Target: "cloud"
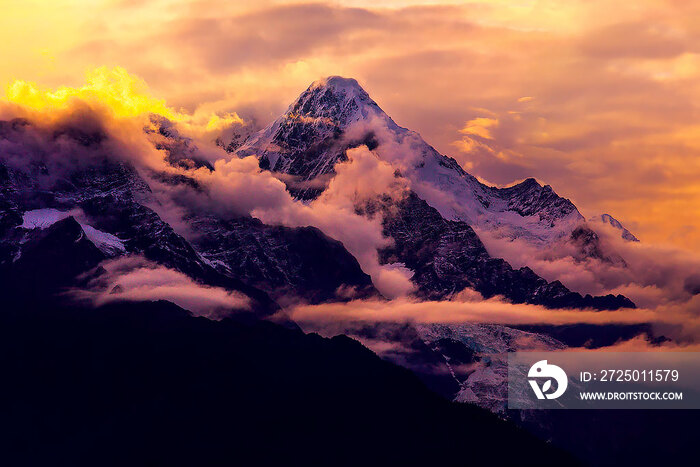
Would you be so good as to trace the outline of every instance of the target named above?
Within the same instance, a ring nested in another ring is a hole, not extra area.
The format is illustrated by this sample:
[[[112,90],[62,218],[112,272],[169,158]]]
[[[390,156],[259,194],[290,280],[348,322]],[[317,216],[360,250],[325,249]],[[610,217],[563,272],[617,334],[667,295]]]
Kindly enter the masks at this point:
[[[684,303],[696,296],[698,292],[692,285],[700,266],[700,255],[677,247],[650,244],[643,242],[631,242],[621,239],[619,230],[600,222],[592,224],[601,239],[601,245],[606,255],[619,255],[625,263],[607,261],[595,258],[580,258],[576,246],[564,240],[543,250],[535,248],[520,240],[499,236],[497,231],[476,230],[491,256],[503,258],[516,268],[527,266],[549,281],[559,280],[571,290],[596,295],[611,294],[623,294],[642,307],[654,307],[661,304]]]
[[[135,118],[117,118],[102,105],[90,103],[77,99],[72,99],[59,108],[37,110],[29,107],[0,102],[0,119],[6,120],[3,126],[3,133],[0,139],[0,159],[10,167],[21,172],[33,172],[36,185],[26,187],[36,189],[51,189],[58,179],[64,178],[70,173],[107,160],[116,160],[142,167],[159,167],[164,165],[164,154],[153,147],[144,137],[142,120]]]
[[[116,118],[122,123],[126,120],[135,118],[142,119],[154,113],[166,118],[172,122],[177,123],[180,129],[200,139],[212,141],[232,126],[245,124],[240,116],[234,112],[222,112],[208,111],[205,105],[192,113],[180,112],[167,105],[165,100],[153,97],[145,81],[137,76],[129,73],[123,68],[118,66],[111,68],[103,66],[86,71],[85,85],[72,87],[64,86],[52,89],[22,80],[16,80],[8,85],[6,92],[6,102],[13,106],[13,110],[38,115],[45,121],[52,118],[56,121],[75,115],[79,106],[86,106],[100,115],[95,121]]]
[[[472,323],[499,324],[508,326],[549,324],[555,326],[578,324],[604,325],[609,324],[629,325],[634,324],[651,324],[657,334],[672,338],[677,345],[700,342],[700,296],[696,296],[681,304],[668,304],[650,308],[630,310],[604,311],[569,309],[571,310],[551,310],[537,305],[513,304],[497,297],[481,301],[470,296],[449,301],[420,301],[404,298],[390,301],[364,300],[316,305],[298,305],[287,310],[291,318],[305,328],[323,328],[332,323],[339,326],[355,323],[392,323],[447,324]]]
[[[406,299],[394,300],[389,302],[377,300],[317,305],[301,305],[291,309],[291,315],[294,320],[303,323],[307,321],[343,321],[412,322],[424,324],[433,323],[451,324],[464,323],[484,323],[512,325],[549,323],[557,325],[577,323],[646,323],[655,316],[650,313],[637,310],[633,313],[624,311],[618,312],[603,312],[580,310],[550,310],[539,306],[510,304],[497,297],[487,300],[471,301],[462,301],[456,300],[435,302]]]
[[[207,70],[222,73],[246,65],[260,66],[261,61],[274,63],[313,53],[318,50],[341,46],[344,37],[359,30],[366,30],[380,24],[381,17],[365,9],[339,8],[318,3],[313,4],[283,5],[247,12],[231,17],[219,16],[199,16],[179,18],[168,24],[168,30],[162,33],[162,37],[167,43],[180,48],[180,52],[187,55],[198,66],[205,66]]]
[[[700,96],[699,27],[691,20],[699,14],[697,2],[660,2],[652,0],[630,3],[552,1],[518,5],[509,2],[426,2],[396,1],[379,6],[369,1],[351,1],[352,8],[328,1],[303,4],[269,1],[253,4],[184,0],[134,5],[104,0],[82,10],[73,2],[59,0],[37,12],[31,3],[14,5],[5,11],[2,41],[20,45],[4,52],[5,62],[13,65],[0,71],[2,83],[20,77],[54,85],[75,83],[83,69],[105,64],[119,64],[145,78],[157,97],[166,98],[175,111],[203,112],[224,119],[235,111],[243,119],[267,123],[277,116],[309,83],[321,77],[338,74],[358,78],[377,101],[399,124],[417,130],[440,150],[453,156],[475,175],[502,185],[531,176],[547,182],[560,194],[574,200],[587,215],[605,211],[637,223],[639,237],[693,249],[700,240],[697,179],[700,174],[695,104]],[[499,127],[488,127],[493,151],[475,144],[461,132],[465,122],[485,116],[499,120]],[[209,117],[197,126],[208,126]]]
[[[210,184],[216,196],[222,196],[218,203],[234,203],[238,200],[258,205],[245,204],[246,209],[265,223],[286,225],[292,227],[313,225],[331,237],[342,242],[345,247],[358,261],[365,272],[371,276],[374,284],[381,293],[389,298],[405,295],[414,289],[410,279],[412,273],[401,265],[379,265],[377,250],[388,245],[390,240],[382,234],[381,218],[370,219],[356,213],[356,207],[364,201],[382,196],[399,197],[404,195],[406,188],[404,180],[396,178],[392,167],[368,150],[366,145],[347,151],[348,161],[336,165],[336,174],[320,197],[308,204],[292,200],[282,183],[267,172],[261,173],[254,157],[218,163],[226,169],[220,171],[226,178],[229,165],[249,164],[248,168],[256,174],[255,180],[266,179],[265,189],[258,188],[241,191],[237,184],[244,178],[240,177],[241,172],[236,173],[236,181],[230,179],[221,183]],[[218,180],[220,169],[218,164],[214,173],[204,175]],[[262,200],[257,199],[262,192]]]
[[[694,48],[687,33],[673,24],[666,23],[662,20],[652,23],[644,21],[623,22],[607,25],[592,31],[580,41],[579,46],[584,54],[597,57],[612,58],[672,58]]]
[[[104,160],[121,161],[133,165],[150,183],[156,197],[145,201],[184,236],[196,235],[182,219],[189,211],[210,212],[224,216],[254,216],[269,224],[279,224],[292,227],[315,226],[331,237],[342,242],[369,275],[380,292],[390,298],[405,295],[414,288],[410,280],[412,273],[401,264],[379,265],[377,249],[388,245],[390,240],[382,235],[381,219],[370,219],[357,213],[355,208],[367,200],[379,197],[402,197],[407,189],[406,181],[395,176],[394,169],[363,146],[348,151],[348,161],[335,167],[337,174],[320,197],[309,204],[294,200],[287,191],[284,183],[260,168],[255,157],[233,158],[219,148],[207,143],[196,130],[197,115],[175,112],[162,101],[151,98],[143,82],[121,69],[100,69],[88,75],[88,83],[80,87],[51,90],[21,83],[0,110],[6,118],[27,117],[30,123],[6,135],[0,142],[4,160],[23,170],[29,170],[33,163],[47,164],[49,176],[39,176],[47,189],[81,165],[86,166]],[[195,156],[213,162],[214,171],[205,167],[189,170],[169,165],[163,151],[157,149],[143,127],[151,124],[151,113],[173,118],[173,129],[195,138],[191,148]],[[153,173],[190,177],[199,184],[199,190],[188,184],[173,186],[159,182]],[[237,116],[229,115],[225,120],[239,122]],[[66,139],[55,136],[62,132],[68,135]]]
[[[467,122],[462,130],[459,130],[461,134],[477,136],[486,139],[493,139],[490,128],[499,126],[499,122],[497,119],[484,117],[478,117]]]
[[[165,100],[152,98],[148,93],[147,86],[144,81],[128,73],[125,69],[118,67],[111,69],[101,67],[89,71],[86,76],[86,84],[79,87],[70,87],[62,86],[55,90],[43,89],[36,84],[20,80],[15,81],[7,87],[7,101],[38,111],[48,112],[70,108],[77,99],[90,105],[96,105],[109,110],[119,117],[132,117],[153,113],[160,114],[172,120],[184,117],[165,105]]]
[[[184,274],[148,261],[138,256],[128,256],[100,263],[105,272],[88,282],[87,289],[71,291],[71,295],[78,299],[88,300],[97,306],[116,301],[144,301],[167,300],[197,315],[217,319],[227,316],[235,312],[246,311],[250,306],[250,299],[241,293],[228,291],[222,288],[206,286],[196,282]]]
[[[633,231],[647,244],[668,243],[694,251],[700,239],[697,180],[700,175],[700,142],[695,121],[700,71],[697,46],[700,28],[689,19],[697,16],[698,6],[692,2],[661,4],[653,0],[615,5],[603,1],[538,3],[521,9],[510,2],[473,2],[468,6],[445,3],[393,2],[390,9],[378,8],[370,2],[353,2],[353,8],[322,2],[306,5],[265,2],[259,5],[229,4],[183,0],[164,8],[162,3],[128,7],[109,2],[84,11],[60,1],[47,10],[63,21],[45,21],[24,5],[7,8],[6,42],[21,44],[17,52],[6,50],[8,66],[0,75],[5,83],[17,76],[50,84],[59,95],[59,84],[73,84],[85,112],[100,112],[90,98],[106,76],[107,99],[128,107],[122,113],[149,106],[161,106],[161,112],[187,116],[179,125],[187,127],[202,140],[211,139],[221,126],[255,117],[260,124],[270,122],[311,81],[334,73],[356,77],[398,124],[417,130],[440,150],[451,155],[475,175],[502,185],[532,176],[549,184],[560,194],[573,200],[586,216],[606,211],[634,225]],[[559,277],[578,290],[627,290],[644,303],[667,299],[670,287],[682,298],[684,286],[657,286],[666,276],[638,284],[606,266],[588,271],[573,260],[547,261],[534,260],[544,277]],[[286,196],[272,179],[241,182],[239,189],[260,189],[260,199],[248,203],[242,191],[231,190],[227,202],[245,212],[261,206],[261,214]],[[98,129],[122,135],[120,157],[134,156],[155,167],[163,155],[144,146],[120,124],[112,128],[107,117]],[[316,222],[330,233],[334,227],[283,200],[276,218],[293,226]],[[109,68],[84,85],[75,85],[83,69],[106,63],[119,64],[145,78],[151,89],[131,75]],[[22,97],[36,92],[46,102],[45,88],[25,83],[17,86]],[[346,224],[369,235],[370,228],[348,215]],[[209,161],[224,157],[220,152],[206,147]],[[683,284],[689,274],[673,273],[674,284]],[[238,166],[227,169],[242,176],[250,167]],[[122,87],[133,91],[122,103],[119,98]],[[662,264],[664,247],[659,247],[654,264]],[[683,255],[673,253],[668,260],[675,265]],[[374,233],[368,242],[381,245],[381,238]],[[475,123],[466,134],[464,121]]]
[[[185,225],[179,221],[188,211],[211,212],[224,217],[251,215],[268,224],[292,227],[315,226],[330,237],[342,242],[345,247],[358,261],[363,271],[370,275],[375,286],[385,297],[392,298],[410,293],[414,287],[410,280],[412,272],[400,264],[380,265],[377,250],[389,245],[390,239],[383,236],[381,219],[366,217],[357,213],[356,208],[368,200],[380,197],[400,198],[405,194],[407,187],[405,179],[395,177],[395,170],[388,164],[382,161],[364,145],[347,151],[348,161],[336,165],[336,174],[328,183],[327,188],[319,198],[308,203],[293,200],[284,183],[271,172],[260,170],[256,156],[216,160],[213,171],[205,168],[189,171],[168,167],[169,171],[181,172],[197,181],[204,190],[194,190],[188,185],[171,186],[154,182],[154,188],[161,198],[160,206],[154,206],[155,210],[178,225]],[[183,236],[197,235],[184,229]]]

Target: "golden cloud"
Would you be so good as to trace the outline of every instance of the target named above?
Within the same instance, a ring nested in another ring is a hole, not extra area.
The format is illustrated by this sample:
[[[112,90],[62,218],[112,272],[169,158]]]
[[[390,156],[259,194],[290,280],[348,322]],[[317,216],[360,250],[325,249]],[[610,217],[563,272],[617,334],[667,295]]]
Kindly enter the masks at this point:
[[[490,129],[498,126],[499,122],[496,118],[478,117],[467,122],[464,128],[460,130],[460,133],[468,135],[474,135],[486,139],[493,139]]]
[[[117,112],[129,114],[143,110],[188,114],[201,134],[209,137],[234,114],[266,124],[279,115],[301,90],[320,77],[339,74],[358,78],[378,103],[401,125],[416,130],[437,149],[458,159],[475,175],[502,185],[531,176],[547,182],[561,195],[573,200],[586,216],[610,211],[645,241],[669,243],[695,250],[700,243],[700,139],[696,125],[700,92],[700,29],[694,20],[700,13],[699,2],[647,0],[613,3],[602,0],[515,3],[507,0],[470,2],[397,0],[381,6],[369,1],[317,2],[302,5],[285,1],[267,1],[257,4],[188,0],[172,2],[90,2],[90,8],[76,0],[59,0],[37,6],[36,2],[15,2],[3,11],[0,40],[16,47],[4,49],[0,83],[19,77],[50,84],[53,95],[87,69],[104,64],[118,64],[147,80],[155,96],[165,97],[171,108],[158,99],[132,100]],[[11,92],[38,106],[54,105],[54,99],[37,86],[24,83]],[[494,153],[473,144],[470,138],[483,138],[497,147]],[[498,126],[477,122],[463,134],[465,123],[481,118],[498,120]],[[132,83],[137,94],[145,94],[139,83]]]

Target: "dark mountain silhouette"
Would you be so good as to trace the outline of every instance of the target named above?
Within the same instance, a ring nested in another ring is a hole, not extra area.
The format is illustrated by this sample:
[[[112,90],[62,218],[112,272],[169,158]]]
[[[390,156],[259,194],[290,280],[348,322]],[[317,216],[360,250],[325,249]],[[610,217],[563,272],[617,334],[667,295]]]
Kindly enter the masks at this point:
[[[5,465],[282,465],[511,465],[534,462],[538,465],[573,465],[574,459],[482,409],[448,402],[427,389],[408,371],[386,362],[344,335],[329,340],[264,322],[213,321],[192,316],[168,302],[112,304],[94,311],[25,302],[4,307],[0,315],[0,362],[5,383],[1,385],[0,447]]]

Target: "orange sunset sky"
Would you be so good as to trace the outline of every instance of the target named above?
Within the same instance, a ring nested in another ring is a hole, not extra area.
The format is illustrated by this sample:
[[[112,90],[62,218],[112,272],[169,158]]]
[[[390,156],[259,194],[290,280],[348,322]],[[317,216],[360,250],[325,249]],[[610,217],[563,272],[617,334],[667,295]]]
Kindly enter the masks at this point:
[[[680,0],[617,2],[606,0],[384,1],[290,2],[285,1],[219,2],[180,0],[83,0],[21,1],[0,0],[1,82],[3,91],[17,79],[51,88],[83,85],[87,71],[101,66],[122,68],[146,81],[150,94],[181,114],[238,115],[257,126],[269,123],[312,81],[331,74],[355,77],[396,123],[417,131],[440,151],[457,159],[466,170],[493,184],[507,184],[531,176],[554,187],[558,194],[572,199],[586,217],[607,212],[619,219],[644,242],[666,243],[697,251],[700,244],[700,2]]]

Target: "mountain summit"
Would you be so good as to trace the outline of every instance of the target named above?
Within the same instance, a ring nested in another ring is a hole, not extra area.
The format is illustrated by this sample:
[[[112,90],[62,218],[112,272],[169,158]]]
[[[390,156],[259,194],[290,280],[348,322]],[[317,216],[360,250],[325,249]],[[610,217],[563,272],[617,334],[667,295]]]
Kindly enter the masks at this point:
[[[352,103],[356,104],[359,110],[363,106],[359,104],[374,106],[380,110],[376,103],[371,99],[369,95],[354,78],[346,78],[338,76],[331,76],[312,83],[310,87],[295,101],[294,106],[302,104],[307,104],[313,99],[326,96],[329,98],[328,102],[338,103],[339,102]],[[323,105],[312,104],[313,109],[317,111],[321,110]],[[328,114],[329,117],[334,115]]]
[[[347,160],[345,150],[365,143],[369,147],[377,146],[370,132],[359,132],[359,138],[352,138],[348,132],[350,128],[359,125],[363,122],[379,120],[398,128],[372,99],[356,80],[334,76],[313,83],[291,104],[285,113],[265,128],[247,140],[237,151],[239,156],[255,155],[259,158],[261,168],[294,176],[301,182],[308,182],[333,172],[335,163]],[[304,199],[313,198],[321,192],[317,189],[297,188],[290,186],[292,192]]]
[[[550,186],[539,184],[533,177],[507,188],[487,186],[469,174],[453,159],[441,154],[421,138],[419,134],[396,124],[355,80],[334,76],[313,83],[290,105],[286,112],[243,144],[236,153],[241,157],[257,155],[261,168],[280,174],[290,192],[299,199],[313,199],[323,192],[335,172],[335,165],[348,159],[347,150],[364,145],[380,159],[394,167],[396,176],[406,178],[410,193],[403,201],[372,200],[366,205],[357,205],[357,211],[368,216],[382,215],[384,236],[394,239],[394,247],[379,251],[381,262],[404,264],[414,272],[412,280],[418,287],[417,295],[432,299],[448,299],[468,286],[488,297],[502,295],[515,302],[540,304],[552,307],[615,309],[634,306],[626,297],[584,297],[569,290],[559,282],[547,282],[528,268],[514,269],[505,261],[491,257],[479,237],[480,231],[499,236],[520,239],[540,248],[556,241],[566,241],[576,229],[585,229],[584,218],[570,201],[557,195]]]
[[[333,174],[335,163],[347,160],[346,150],[364,144],[381,159],[391,164],[411,182],[411,188],[446,219],[464,221],[477,228],[495,232],[500,236],[523,239],[534,245],[541,246],[570,235],[585,219],[570,201],[557,195],[549,186],[542,186],[532,178],[508,188],[489,187],[464,170],[456,160],[441,154],[421,138],[419,134],[396,124],[354,79],[334,76],[312,83],[289,107],[285,113],[242,145],[237,152],[239,156],[257,155],[261,168],[285,174],[290,192],[302,200],[316,197]]]
[[[287,117],[301,116],[305,118],[324,119],[330,119],[340,128],[344,128],[357,121],[378,116],[386,116],[378,105],[360,85],[355,79],[332,76],[313,83],[291,104],[286,113]]]

